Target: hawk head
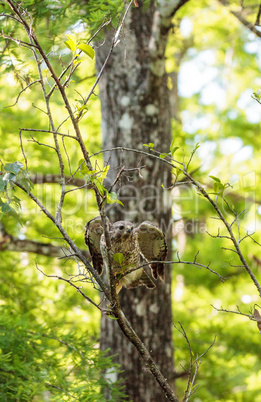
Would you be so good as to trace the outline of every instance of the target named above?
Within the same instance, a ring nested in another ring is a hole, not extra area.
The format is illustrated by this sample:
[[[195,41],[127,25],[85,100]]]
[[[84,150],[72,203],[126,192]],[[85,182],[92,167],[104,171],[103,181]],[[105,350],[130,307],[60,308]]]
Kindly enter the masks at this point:
[[[125,238],[125,239],[132,236],[133,234],[134,225],[130,222],[124,221],[118,221],[112,225],[110,233],[111,237],[112,240],[116,240],[120,239]]]

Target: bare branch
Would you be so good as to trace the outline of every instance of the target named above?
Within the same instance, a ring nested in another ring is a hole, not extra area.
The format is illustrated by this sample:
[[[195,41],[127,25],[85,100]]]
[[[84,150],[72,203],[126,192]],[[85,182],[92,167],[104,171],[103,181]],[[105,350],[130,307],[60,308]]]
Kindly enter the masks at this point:
[[[215,342],[215,338],[209,347],[200,355],[195,358],[194,359],[194,354],[188,337],[185,330],[180,321],[178,321],[179,324],[181,329],[179,329],[174,323],[174,328],[178,330],[179,333],[183,336],[187,343],[190,355],[190,362],[188,372],[188,380],[186,389],[184,395],[183,402],[188,402],[188,401],[190,397],[195,391],[196,390],[195,386],[195,382],[196,378],[201,362],[201,357],[203,357],[210,349],[214,344]],[[195,366],[194,375],[193,372],[193,367]],[[193,389],[194,386],[194,391]]]
[[[66,247],[62,246],[55,246],[49,243],[44,243],[28,239],[20,239],[9,234],[5,232],[5,234],[1,228],[0,233],[0,251],[23,252],[27,252],[42,255],[49,257],[60,258],[65,256],[67,257],[71,256],[70,252]],[[81,252],[86,258],[90,260],[90,255],[88,251],[82,249]]]
[[[78,293],[80,293],[83,298],[92,304],[101,311],[103,310],[90,298],[86,295],[85,294],[81,289],[81,288],[77,286],[68,279],[62,277],[57,275],[48,275],[43,272],[36,264],[36,266],[37,270],[43,274],[45,276],[49,278],[55,278],[59,280],[65,281],[66,282],[71,286],[76,289]]]
[[[20,128],[20,131],[23,132],[34,132],[51,133],[62,136],[62,137],[66,137],[71,138],[77,141],[78,141],[77,137],[67,134],[60,133],[56,131],[48,130],[28,128]]]
[[[260,3],[259,7],[256,20],[255,25],[260,26],[260,22],[261,10],[261,5]]]
[[[40,82],[39,78],[38,80],[36,80],[30,83],[24,88],[20,91],[18,95],[14,104],[4,107],[7,108],[15,106],[17,104],[20,97],[23,92],[25,91],[31,86],[37,83],[41,83]]]
[[[240,261],[241,261],[257,289],[261,298],[261,287],[258,281],[244,257],[239,246],[239,244],[234,235],[232,228],[233,224],[244,211],[237,215],[234,221],[230,224],[228,223],[217,204],[210,196],[206,191],[202,185],[193,178],[188,172],[183,170],[179,167],[178,169],[182,170],[184,175],[210,203],[218,215],[219,216],[214,218],[222,221],[226,228],[233,243],[235,250],[229,250],[236,253],[239,257]],[[120,151],[124,150],[130,152],[138,153],[146,156],[150,158],[159,159],[163,163],[173,168],[177,168],[175,159],[174,161],[171,157],[171,160],[162,159],[157,156],[144,151],[123,147],[115,147],[110,149],[106,149],[100,152],[108,152],[114,150],[120,150]],[[94,154],[90,156],[94,156]]]
[[[56,174],[47,174],[38,173],[34,174],[30,174],[30,179],[32,183],[37,185],[46,183],[49,184],[60,184],[60,175]],[[66,185],[81,187],[82,187],[87,183],[84,179],[66,176],[65,175]],[[89,184],[87,188],[91,188]]]
[[[246,210],[245,208],[243,211],[238,214],[235,214],[235,218],[230,225],[231,228],[236,221],[237,221],[241,214],[242,215]]]
[[[113,38],[111,47],[105,60],[99,72],[95,82],[92,87],[90,91],[83,104],[86,105],[94,91],[94,90],[98,84],[111,55],[114,49],[117,45],[119,41],[119,36],[123,27],[126,18],[130,8],[133,4],[133,0],[131,0],[126,9],[123,17],[115,34]],[[80,119],[83,113],[83,111],[82,110],[79,114],[78,120]]]
[[[68,243],[72,250],[76,253],[78,258],[82,261],[85,266],[91,273],[94,277],[96,281],[105,294],[108,299],[110,300],[110,294],[107,288],[103,282],[95,269],[91,266],[89,262],[85,256],[80,250],[69,236],[65,230],[62,226],[60,222],[56,220],[56,219],[45,207],[31,192],[27,192],[26,188],[19,183],[13,181],[14,184],[28,194],[28,195],[40,209],[54,224],[58,229],[67,243]]]
[[[224,277],[219,274],[215,271],[213,270],[209,267],[210,263],[207,265],[202,264],[197,262],[196,260],[198,253],[196,255],[193,262],[191,261],[184,261],[179,258],[179,253],[177,252],[178,261],[164,261],[164,264],[168,265],[177,264],[193,265],[198,267],[200,268],[204,268],[208,270],[212,273],[218,276],[223,284],[227,278]],[[155,260],[148,262],[141,265],[132,269],[125,271],[121,278],[131,273],[132,272],[144,267],[145,267],[153,263],[162,263],[162,261],[153,261]]]
[[[223,235],[220,235],[219,228],[218,230],[218,234],[216,235],[214,235],[210,234],[207,230],[206,232],[210,237],[215,238],[225,238],[229,240],[232,240],[231,237]]]
[[[79,64],[73,65],[74,61],[75,60],[76,60],[78,56],[76,56],[68,65],[62,72],[58,78],[60,81],[71,67],[72,69],[69,76],[67,78],[63,84],[65,86],[66,86],[71,78],[71,77],[77,68]],[[92,36],[87,43],[88,44],[90,44],[94,38],[98,35],[101,30],[111,22],[111,19],[107,20],[109,21],[104,21],[98,29]],[[56,87],[56,84],[54,84],[47,96],[49,98],[50,98]],[[82,52],[83,51],[79,51],[79,56]],[[95,75],[91,77],[88,78],[91,78],[95,76]]]
[[[236,250],[224,247],[220,248],[227,251],[231,251],[237,254],[237,251]]]
[[[26,169],[26,172],[29,173],[28,171],[28,167],[27,160],[23,147],[22,139],[21,130],[19,132],[20,141],[20,145],[22,152],[22,153],[24,157]]]
[[[57,149],[53,146],[43,143],[41,143],[33,138],[34,137],[30,136],[31,138],[31,140],[26,140],[29,142],[33,142],[39,145],[40,146],[44,146],[49,148],[52,149],[57,153]]]
[[[37,48],[37,46],[33,44],[25,42],[26,41],[22,41],[19,39],[17,39],[7,35],[5,35],[3,31],[2,32],[1,36],[5,39],[6,39],[10,40],[14,42],[19,46],[25,47],[30,49]]]
[[[219,0],[220,3],[228,8],[229,12],[233,15],[245,26],[259,37],[261,37],[261,31],[258,30],[255,26],[255,25],[245,19],[243,14],[242,11],[234,11],[234,10],[229,7],[231,7],[229,1],[227,0]]]
[[[214,307],[212,308],[219,312],[223,312],[236,314],[244,316],[250,319],[251,320],[255,321],[255,317],[254,319],[253,314],[249,314],[243,313],[241,312],[238,306],[237,307],[237,311],[229,310],[221,308],[220,309],[212,305],[210,306]]]
[[[239,244],[240,243],[247,238],[250,238],[253,242],[259,246],[261,246],[261,244],[252,237],[252,235],[256,232],[251,233],[253,234],[248,234],[248,231],[247,234],[239,240]]]

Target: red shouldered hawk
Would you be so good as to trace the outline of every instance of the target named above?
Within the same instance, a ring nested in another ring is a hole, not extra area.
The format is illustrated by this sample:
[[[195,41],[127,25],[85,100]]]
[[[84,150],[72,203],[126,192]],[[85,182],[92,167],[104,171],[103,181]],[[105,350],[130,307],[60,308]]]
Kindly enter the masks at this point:
[[[160,278],[164,282],[164,263],[167,253],[167,248],[164,234],[156,224],[146,221],[141,223],[136,229],[131,222],[125,221],[119,221],[111,225],[107,219],[107,226],[111,240],[111,244],[112,270],[118,280],[116,290],[118,294],[122,287],[131,288],[143,285],[152,289],[155,285],[143,268],[138,268],[141,264],[141,256],[145,258],[148,262],[158,261],[150,264],[152,275],[154,279]],[[97,271],[100,276],[104,266],[108,268],[108,258],[102,224],[100,217],[96,217],[87,223],[85,235],[85,243],[89,248],[94,267]],[[132,272],[125,275],[128,270]]]

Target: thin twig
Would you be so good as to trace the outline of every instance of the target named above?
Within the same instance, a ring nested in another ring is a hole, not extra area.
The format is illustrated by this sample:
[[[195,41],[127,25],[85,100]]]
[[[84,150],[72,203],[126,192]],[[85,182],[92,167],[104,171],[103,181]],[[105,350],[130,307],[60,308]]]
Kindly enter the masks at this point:
[[[235,248],[234,252],[238,255],[240,260],[244,266],[250,277],[257,289],[261,298],[261,287],[258,281],[244,257],[242,253],[238,243],[233,232],[232,227],[235,222],[244,211],[237,215],[233,222],[230,224],[228,223],[217,204],[206,191],[200,183],[195,180],[193,176],[186,171],[182,170],[184,175],[197,189],[209,202],[217,213],[218,217],[214,217],[214,219],[218,219],[222,221],[226,228],[232,241]],[[123,147],[115,147],[110,149],[106,149],[97,153],[91,155],[90,157],[102,152],[109,152],[118,150],[121,151],[123,150],[148,156],[150,158],[159,159],[162,163],[166,164],[172,168],[177,168],[175,159],[170,161],[161,158],[157,156],[144,151]]]
[[[220,3],[227,7],[229,7],[229,12],[233,15],[245,26],[259,37],[261,37],[261,33],[255,26],[255,25],[245,19],[243,14],[242,11],[235,11],[230,8],[230,4],[229,1],[225,0],[219,0]]]
[[[67,77],[67,78],[63,84],[65,86],[67,85],[71,77],[77,68],[79,64],[73,65],[74,61],[78,56],[72,60],[66,67],[62,72],[58,78],[60,80],[62,79],[69,69],[73,66],[70,77]],[[108,21],[103,22],[96,32],[93,35],[88,41],[87,44],[91,44],[90,43],[98,34],[106,25],[110,24],[111,20],[110,18]],[[47,96],[49,99],[57,86],[55,83],[50,90]],[[83,51],[79,51],[79,56],[82,52]]]
[[[210,306],[214,308],[212,309],[214,309],[219,312],[224,312],[236,314],[244,316],[250,319],[251,320],[255,321],[254,316],[253,318],[253,314],[249,314],[243,313],[241,312],[238,306],[237,307],[237,311],[229,310],[221,308],[218,308],[212,305]]]
[[[7,108],[15,106],[17,104],[20,97],[22,93],[28,89],[28,88],[36,83],[40,83],[40,82],[39,78],[38,80],[36,80],[30,83],[24,88],[20,91],[18,95],[14,104],[7,106],[4,107]]]
[[[43,143],[41,143],[33,138],[34,137],[30,136],[31,138],[31,140],[26,140],[29,142],[33,142],[39,145],[40,146],[44,146],[52,149],[56,152],[57,152],[56,148],[53,146]]]
[[[114,49],[117,45],[119,41],[119,36],[123,27],[126,18],[130,8],[132,6],[133,0],[131,0],[126,9],[124,15],[113,39],[111,47],[104,62],[94,83],[89,93],[84,102],[84,105],[86,105],[94,91],[94,90],[98,84],[111,55]],[[78,117],[79,121],[83,113],[83,111],[81,111]]]
[[[25,160],[26,172],[29,173],[28,171],[28,167],[27,160],[23,147],[22,139],[21,130],[19,132],[20,141],[20,145],[24,159]]]
[[[156,263],[162,263],[168,265],[174,264],[178,264],[193,265],[198,267],[207,269],[208,270],[212,273],[218,276],[223,284],[227,278],[224,277],[219,274],[215,271],[213,270],[209,267],[210,263],[207,265],[206,265],[196,262],[196,256],[194,260],[195,261],[184,261],[179,259],[179,255],[178,257],[178,261],[161,261],[155,260],[139,265],[139,266],[132,269],[126,271],[122,274],[121,278],[137,270],[145,267],[151,264]]]
[[[261,5],[260,3],[259,7],[256,20],[255,25],[260,26],[260,22],[261,10]]]
[[[65,144],[64,139],[64,135],[62,138],[63,147],[67,158],[68,163],[69,171],[72,177],[71,167],[70,160]]]
[[[77,137],[71,135],[60,133],[56,131],[48,130],[39,129],[27,128],[21,128],[18,130],[26,132],[35,132],[50,133],[58,135],[63,137],[67,137],[75,140],[78,141]]]
[[[82,290],[68,279],[62,277],[57,275],[49,275],[45,273],[38,267],[37,263],[35,263],[36,265],[37,270],[43,274],[45,276],[49,278],[56,278],[56,279],[64,281],[68,283],[68,284],[76,289],[78,293],[80,293],[83,298],[92,304],[101,311],[103,310],[90,298],[86,295],[85,294]]]

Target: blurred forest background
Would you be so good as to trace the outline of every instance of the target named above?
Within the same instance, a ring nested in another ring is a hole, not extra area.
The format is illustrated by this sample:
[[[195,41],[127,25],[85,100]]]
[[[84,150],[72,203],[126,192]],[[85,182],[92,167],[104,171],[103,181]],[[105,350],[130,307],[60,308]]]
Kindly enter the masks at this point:
[[[2,216],[0,231],[0,400],[5,401],[35,401],[60,400],[104,401],[103,388],[109,385],[112,400],[124,400],[124,391],[118,383],[113,382],[113,371],[118,369],[111,358],[99,351],[100,312],[88,303],[67,283],[45,276],[37,270],[36,265],[47,274],[62,276],[75,274],[78,266],[70,260],[59,259],[62,255],[61,247],[66,247],[57,229],[19,189],[15,193],[22,201],[22,210],[19,214],[19,222],[13,216]],[[214,180],[208,176],[214,176],[231,185],[226,191],[226,198],[237,212],[245,211],[240,217],[240,233],[254,233],[253,238],[261,244],[260,128],[261,106],[252,96],[261,86],[260,68],[261,64],[260,37],[242,24],[220,1],[188,1],[175,16],[166,51],[166,68],[169,75],[168,86],[173,116],[172,130],[175,146],[179,147],[174,157],[182,162],[183,153],[188,157],[196,145],[200,144],[190,166],[194,176],[211,193]],[[220,223],[213,219],[214,210],[192,187],[184,185],[172,189],[174,227],[173,238],[173,260],[177,260],[177,250],[184,261],[193,261],[199,249],[198,262],[207,265],[228,279],[224,282],[207,270],[188,265],[177,264],[173,266],[172,299],[173,321],[177,326],[179,320],[185,329],[195,355],[203,353],[215,339],[214,345],[203,358],[196,381],[198,387],[191,401],[261,401],[261,356],[260,335],[255,322],[245,316],[215,310],[222,309],[252,314],[254,306],[260,302],[258,294],[244,268],[233,267],[240,264],[235,253],[223,248],[232,248],[229,240],[210,237],[206,232],[216,236]],[[37,79],[37,72],[29,50],[12,43],[7,46],[3,37],[0,43],[2,52],[0,70],[0,158],[3,163],[24,162],[19,135],[19,128],[46,128],[46,116],[41,110],[45,108],[38,83],[23,92],[15,105],[18,94],[28,83]],[[72,34],[86,43],[107,15],[116,27],[122,1],[72,2],[67,0],[42,2],[25,0],[22,4],[34,15],[34,27],[42,45],[58,70],[71,60],[71,51],[65,46],[66,34]],[[33,193],[53,212],[59,197],[59,186],[52,182],[52,176],[59,173],[58,161],[53,150],[39,144],[52,144],[52,138],[48,132],[39,134],[24,132],[23,144],[32,178],[42,175],[48,183],[34,185]],[[79,247],[86,250],[84,242],[84,229],[86,222],[98,214],[93,192],[84,189],[67,194],[63,212],[63,226]],[[88,102],[88,110],[80,122],[86,146],[91,155],[102,150],[101,125],[101,108],[97,89]],[[95,61],[82,54],[80,64],[66,92],[75,106],[81,105],[81,94],[88,94],[95,80],[96,75]],[[260,246],[248,238],[241,243],[243,252],[257,278],[260,278],[261,262]],[[175,369],[180,372],[188,366],[189,352],[184,337],[174,328]],[[65,138],[64,142],[70,153],[70,166],[65,167],[67,177],[77,169],[81,156],[77,144]],[[57,93],[53,95],[51,105],[57,124],[66,119],[67,113]],[[0,22],[4,32],[17,37],[16,25],[1,15]],[[244,2],[249,12],[246,16],[254,25],[258,9],[257,4]],[[82,287],[95,302],[99,304],[99,295],[92,285],[83,282]],[[186,376],[175,381],[177,394],[181,399],[186,386]],[[0,13],[9,12],[7,3],[0,2]],[[38,243],[51,243],[55,248],[43,250]],[[95,156],[98,166],[103,167],[103,155]],[[237,9],[242,5],[240,1],[231,2],[231,7]],[[70,128],[65,122],[62,133]],[[234,219],[226,210],[228,220]],[[52,79],[46,71],[46,81]],[[83,179],[79,172],[75,178]]]

